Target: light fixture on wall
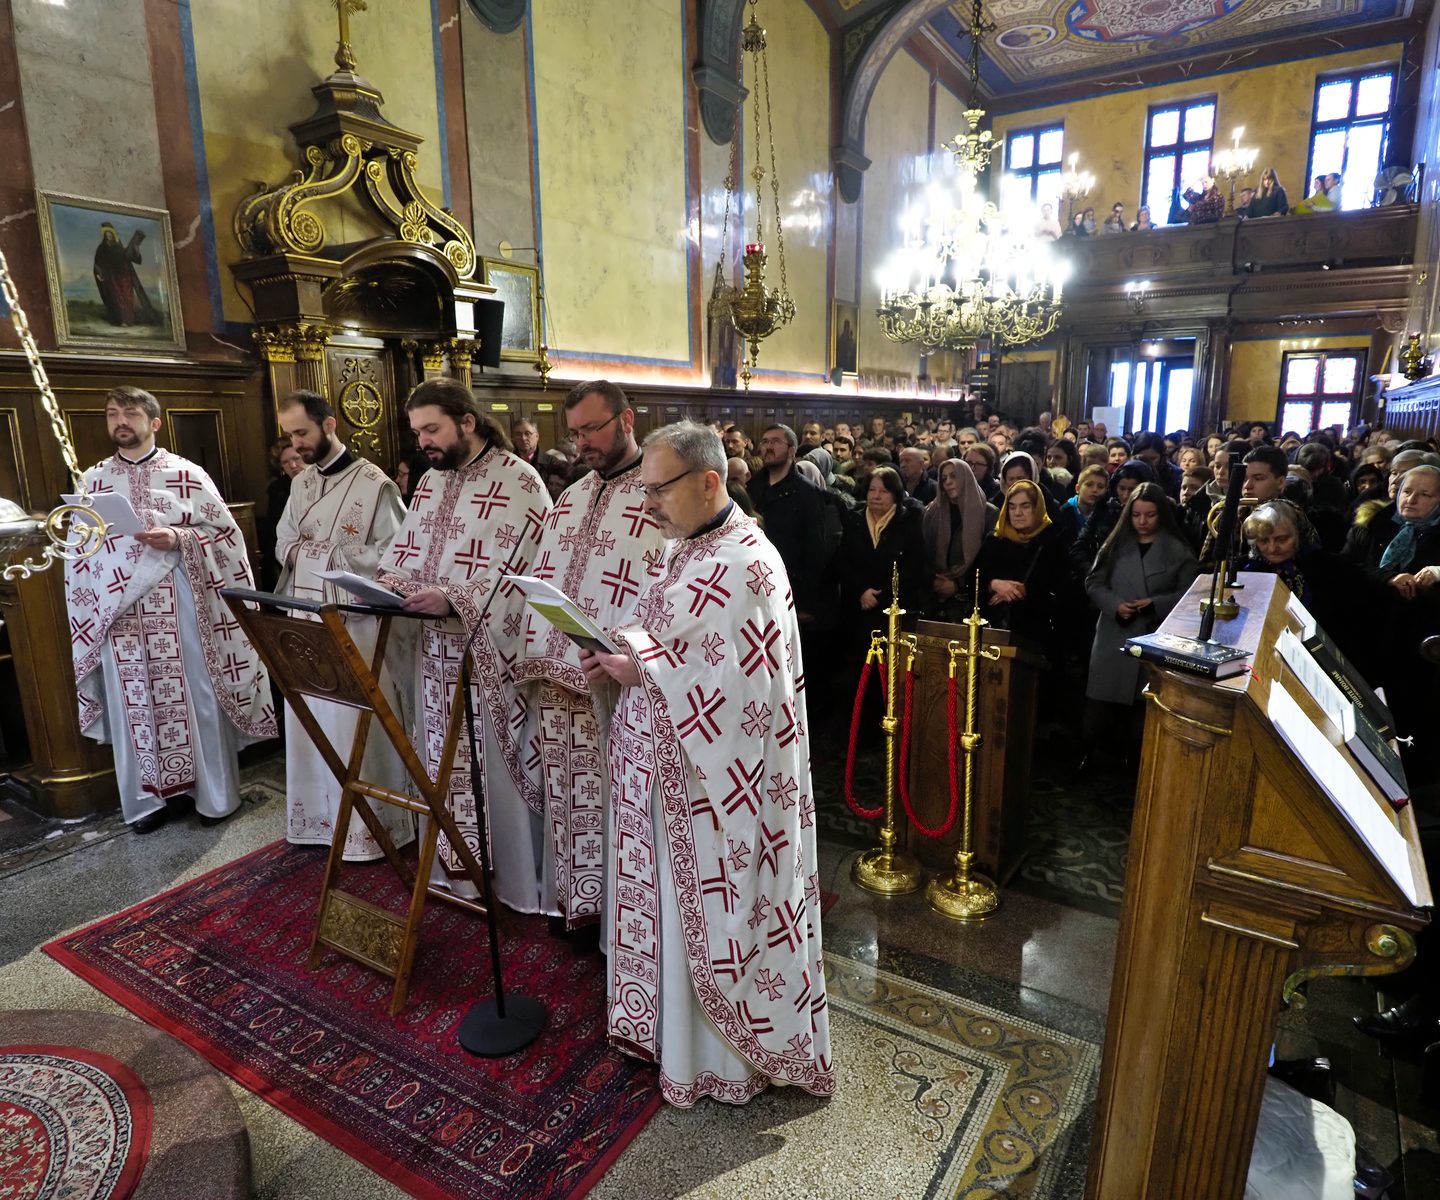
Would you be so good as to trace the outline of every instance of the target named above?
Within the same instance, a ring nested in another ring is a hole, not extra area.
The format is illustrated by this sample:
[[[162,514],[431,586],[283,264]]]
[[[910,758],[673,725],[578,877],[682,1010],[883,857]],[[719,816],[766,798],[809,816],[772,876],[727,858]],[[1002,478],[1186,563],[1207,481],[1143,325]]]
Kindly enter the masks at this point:
[[[1095,177],[1091,172],[1079,170],[1078,163],[1079,157],[1078,152],[1072,152],[1069,156],[1066,170],[1062,173],[1059,181],[1058,196],[1067,203],[1067,226],[1072,223],[1075,210],[1079,202],[1087,197],[1095,185]]]
[[[1213,157],[1212,168],[1215,176],[1228,182],[1229,192],[1227,215],[1233,215],[1235,211],[1235,187],[1237,179],[1249,176],[1258,157],[1258,148],[1242,147],[1240,142],[1245,130],[1243,125],[1232,130],[1232,144],[1230,148],[1220,151]]]
[[[1145,309],[1149,296],[1150,280],[1145,280],[1127,282],[1125,286],[1125,294],[1131,310],[1137,314],[1142,313]]]
[[[725,181],[726,192],[720,254],[708,308],[710,315],[729,322],[749,347],[742,359],[741,380],[748,391],[757,362],[761,342],[792,321],[797,310],[788,290],[769,87],[765,31],[758,22],[755,11],[757,0],[749,0],[751,18],[742,31],[741,51],[750,56],[750,97],[753,120],[755,162],[749,174],[756,188],[755,236],[746,239],[743,260],[743,285],[737,288],[727,281],[724,270],[732,196],[740,197],[738,173],[744,100],[732,136],[730,168]],[[768,172],[760,153],[763,145],[768,151],[771,211],[780,278],[778,290],[766,286],[765,273],[768,257],[764,242],[766,201],[764,183]],[[737,217],[743,230],[743,200],[737,203]],[[761,137],[761,104],[764,108],[764,142]]]
[[[970,131],[945,146],[954,155],[954,189],[930,183],[923,214],[903,217],[904,242],[881,270],[881,302],[877,314],[882,331],[891,342],[919,344],[924,350],[970,350],[983,338],[1002,347],[1023,345],[1048,335],[1057,325],[1061,310],[1061,291],[1069,266],[1052,258],[1050,244],[1034,238],[1032,213],[1010,212],[1008,221],[979,191],[979,177],[994,150],[992,138],[977,128],[985,114],[979,103],[979,49],[982,36],[995,27],[983,19],[981,0],[974,0],[971,22],[970,101],[965,113]]]

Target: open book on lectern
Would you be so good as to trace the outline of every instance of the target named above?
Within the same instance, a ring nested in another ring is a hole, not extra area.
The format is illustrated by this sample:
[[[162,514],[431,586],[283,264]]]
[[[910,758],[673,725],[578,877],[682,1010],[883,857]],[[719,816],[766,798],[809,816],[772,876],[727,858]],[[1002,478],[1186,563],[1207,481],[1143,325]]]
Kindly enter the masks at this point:
[[[570,597],[550,583],[537,577],[518,575],[505,575],[502,579],[520,589],[530,607],[582,648],[597,652],[617,654],[622,652],[597,624],[578,607]]]

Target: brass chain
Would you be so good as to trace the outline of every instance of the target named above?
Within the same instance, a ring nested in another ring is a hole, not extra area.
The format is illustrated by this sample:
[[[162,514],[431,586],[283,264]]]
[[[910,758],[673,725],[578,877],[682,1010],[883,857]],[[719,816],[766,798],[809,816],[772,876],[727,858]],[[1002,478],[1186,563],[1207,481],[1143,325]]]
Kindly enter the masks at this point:
[[[770,174],[775,216],[777,246],[781,279],[780,296],[788,299],[788,287],[783,237],[783,222],[780,206],[773,131],[773,111],[771,105],[768,75],[768,56],[760,55],[759,60],[766,115],[766,120],[770,157]],[[758,108],[757,104],[757,153],[758,149]]]
[[[10,317],[28,361],[32,376],[40,393],[42,404],[49,417],[53,434],[59,445],[76,492],[85,493],[83,475],[57,399],[49,381],[35,340],[31,331],[4,253],[0,249],[0,290],[9,309]]]

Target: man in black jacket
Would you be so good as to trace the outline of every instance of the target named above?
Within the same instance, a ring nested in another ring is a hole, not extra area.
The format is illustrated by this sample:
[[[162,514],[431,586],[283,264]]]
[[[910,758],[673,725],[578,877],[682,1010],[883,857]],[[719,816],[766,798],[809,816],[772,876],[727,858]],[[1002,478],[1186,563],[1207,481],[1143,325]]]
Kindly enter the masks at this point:
[[[749,493],[766,532],[786,566],[802,631],[816,618],[824,598],[818,594],[818,582],[825,572],[824,503],[820,492],[795,470],[798,439],[792,427],[776,423],[763,432],[759,443],[762,468],[749,482]]]

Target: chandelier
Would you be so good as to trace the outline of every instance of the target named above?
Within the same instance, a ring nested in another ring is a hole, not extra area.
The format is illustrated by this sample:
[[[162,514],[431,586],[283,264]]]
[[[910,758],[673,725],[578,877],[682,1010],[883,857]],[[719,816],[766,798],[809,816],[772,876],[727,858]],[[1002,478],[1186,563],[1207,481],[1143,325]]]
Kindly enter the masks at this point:
[[[748,391],[762,341],[794,319],[796,307],[788,292],[769,88],[765,32],[754,15],[757,0],[749,0],[751,16],[742,33],[742,51],[751,56],[752,108],[756,162],[749,173],[756,189],[756,225],[753,239],[746,239],[743,260],[743,285],[737,289],[726,281],[725,262],[732,195],[737,194],[738,174],[743,111],[738,113],[732,137],[730,167],[725,182],[725,202],[720,255],[708,308],[711,317],[728,322],[748,345],[748,354],[742,356],[741,380]],[[760,156],[762,99],[764,110],[765,143],[768,148],[771,208],[780,277],[778,290],[765,286],[765,271],[768,260],[764,239],[765,182],[767,171]],[[736,218],[743,223],[743,204]]]
[[[1036,341],[1054,331],[1061,312],[1061,289],[1069,268],[1051,258],[1049,243],[1033,238],[1034,214],[1028,211],[1004,214],[980,194],[979,181],[996,147],[990,132],[978,130],[985,113],[979,102],[980,39],[996,27],[983,19],[981,0],[974,0],[970,28],[970,101],[965,113],[969,131],[946,144],[954,159],[954,188],[931,183],[922,213],[910,212],[902,219],[904,242],[882,269],[879,323],[887,339],[900,343],[916,343],[926,351],[972,349],[982,338],[1011,347]]]
[[[1258,148],[1242,147],[1240,143],[1245,131],[1245,126],[1238,126],[1232,132],[1232,146],[1217,153],[1212,161],[1212,169],[1215,176],[1228,182],[1229,188],[1227,215],[1233,215],[1235,211],[1235,187],[1237,179],[1250,176],[1259,153]]]

